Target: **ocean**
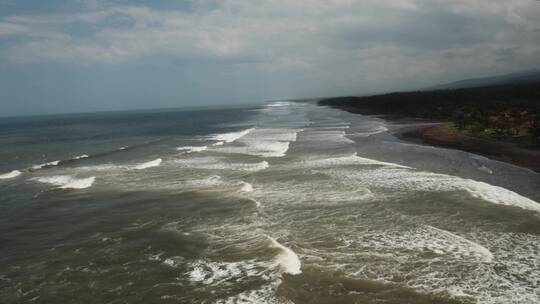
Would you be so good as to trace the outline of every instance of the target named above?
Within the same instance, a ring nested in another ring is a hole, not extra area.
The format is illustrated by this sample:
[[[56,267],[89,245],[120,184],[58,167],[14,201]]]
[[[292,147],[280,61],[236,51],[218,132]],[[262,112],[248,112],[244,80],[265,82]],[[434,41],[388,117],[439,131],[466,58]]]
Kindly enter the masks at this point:
[[[540,176],[532,171],[465,152],[415,144],[399,140],[388,131],[402,126],[376,117],[356,115],[306,102],[283,101],[248,107],[83,114],[0,119],[0,303],[480,303],[540,303]]]

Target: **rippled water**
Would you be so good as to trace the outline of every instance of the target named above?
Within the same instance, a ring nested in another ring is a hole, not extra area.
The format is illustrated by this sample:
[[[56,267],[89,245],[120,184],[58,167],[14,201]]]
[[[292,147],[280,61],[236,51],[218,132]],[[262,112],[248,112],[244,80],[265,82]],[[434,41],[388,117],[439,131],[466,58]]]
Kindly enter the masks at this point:
[[[453,303],[540,303],[540,178],[537,173],[463,152],[401,142],[386,131],[398,127],[376,118],[350,114],[308,103],[277,102],[254,108],[142,113],[116,113],[5,120],[0,125],[0,242],[0,298],[2,303]]]

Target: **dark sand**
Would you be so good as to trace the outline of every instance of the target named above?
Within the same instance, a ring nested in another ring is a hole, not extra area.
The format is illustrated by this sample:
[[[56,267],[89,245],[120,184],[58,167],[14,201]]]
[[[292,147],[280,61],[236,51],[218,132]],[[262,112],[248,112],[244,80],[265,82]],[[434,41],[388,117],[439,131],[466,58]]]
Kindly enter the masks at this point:
[[[452,129],[448,128],[445,124],[441,124],[425,126],[412,126],[399,129],[395,134],[401,139],[419,143],[449,148],[458,149],[488,157],[494,159],[530,169],[540,173],[540,150],[529,149],[521,147],[513,143],[485,139],[469,136]]]

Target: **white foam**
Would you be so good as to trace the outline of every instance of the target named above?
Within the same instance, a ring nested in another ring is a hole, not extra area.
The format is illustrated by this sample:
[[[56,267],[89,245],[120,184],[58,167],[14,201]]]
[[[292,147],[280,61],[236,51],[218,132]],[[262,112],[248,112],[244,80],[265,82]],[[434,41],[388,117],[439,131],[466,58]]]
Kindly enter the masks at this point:
[[[18,170],[14,170],[8,173],[0,174],[0,179],[9,179],[14,178],[22,174],[22,172]]]
[[[540,212],[540,204],[532,200],[504,188],[469,179],[465,179],[449,175],[426,172],[412,170],[407,167],[390,163],[386,163],[358,157],[360,164],[382,164],[384,167],[377,169],[353,170],[346,167],[336,168],[329,168],[323,172],[339,179],[354,180],[371,188],[386,188],[409,192],[420,191],[448,192],[453,191],[467,191],[472,196],[496,204],[519,207],[525,209]],[[309,162],[305,162],[308,166],[311,165],[315,167],[320,166],[321,163],[327,165],[340,160],[339,158]],[[351,161],[357,158],[357,155],[349,158],[341,159],[341,161]]]
[[[193,158],[176,159],[175,162],[183,167],[190,168],[204,169],[211,170],[230,170],[241,171],[254,172],[264,170],[268,168],[270,164],[266,161],[262,161],[257,163],[237,163],[227,162],[221,158],[211,157],[195,157]]]
[[[290,146],[290,142],[295,142],[297,139],[297,133],[303,131],[303,129],[256,129],[247,136],[241,139],[239,145],[230,146],[216,149],[216,151],[224,153],[243,154],[266,157],[281,157],[285,156]]]
[[[262,206],[260,202],[256,200],[252,200],[257,208],[260,208]]]
[[[38,177],[31,179],[43,183],[50,184],[62,189],[82,189],[91,187],[95,180],[94,176],[86,178],[76,178],[72,176],[68,175],[61,175],[57,176]]]
[[[41,169],[45,167],[56,166],[60,163],[60,160],[56,160],[56,161],[49,162],[38,165],[33,165],[31,168],[35,170],[37,170]]]
[[[304,135],[304,140],[313,141],[322,141],[326,143],[345,144],[351,144],[356,142],[346,137],[345,131],[333,130],[315,130],[317,131],[306,132],[305,137]]]
[[[406,169],[413,169],[410,167],[401,165],[393,163],[379,161],[367,158],[359,157],[356,152],[349,156],[345,156],[329,158],[319,159],[305,161],[302,163],[306,163],[310,166],[323,167],[330,167],[338,165],[373,165],[390,167]]]
[[[301,262],[299,258],[294,251],[289,248],[284,246],[271,237],[267,236],[270,241],[274,247],[280,249],[280,253],[276,256],[275,262],[280,268],[280,272],[287,273],[293,275],[297,275],[301,273]]]
[[[128,167],[111,164],[100,164],[102,165],[86,166],[79,167],[75,168],[78,170],[89,171],[109,171],[117,169],[125,169]]]
[[[178,147],[177,150],[179,151],[183,151],[187,153],[201,152],[206,150],[209,148],[206,146],[185,146],[181,147]]]
[[[436,228],[437,227],[427,226],[432,230],[440,234],[442,238],[448,239],[453,243],[465,249],[469,255],[473,255],[481,261],[485,263],[491,263],[493,260],[493,254],[486,248],[476,243],[462,237],[454,234],[448,231]]]
[[[255,276],[260,272],[256,269],[257,265],[249,262],[221,262],[221,263],[198,260],[189,266],[193,269],[185,274],[191,282],[201,283],[207,285],[219,285],[224,282],[232,279],[236,279]]]
[[[211,139],[228,143],[234,142],[235,141],[250,133],[250,132],[254,130],[254,128],[249,128],[251,129],[248,129],[236,132],[227,133],[221,134],[217,134],[211,137]]]
[[[373,135],[383,133],[388,131],[389,129],[383,125],[379,125],[374,128],[369,130],[352,134],[350,135],[354,135],[360,137],[369,137]]]
[[[213,175],[206,178],[200,179],[191,179],[186,182],[185,185],[192,187],[198,188],[201,187],[214,187],[219,185],[223,183],[221,177],[217,175]]]
[[[540,212],[540,205],[539,203],[504,188],[473,180],[462,180],[457,184],[462,184],[462,187],[473,196],[497,204],[520,207],[521,208]]]
[[[479,167],[478,166],[478,170],[485,172],[489,174],[493,174],[493,171],[489,168],[483,165]]]
[[[134,167],[134,169],[140,170],[158,166],[161,164],[162,160],[163,159],[159,158],[148,162],[142,163]]]
[[[241,182],[242,187],[241,187],[239,191],[242,192],[251,192],[253,191],[253,187],[252,184],[245,182]]]
[[[79,156],[77,156],[71,159],[76,160],[82,159],[90,157],[89,156],[85,154]]]
[[[286,101],[277,101],[269,103],[265,106],[270,107],[286,107],[291,105],[291,103]]]

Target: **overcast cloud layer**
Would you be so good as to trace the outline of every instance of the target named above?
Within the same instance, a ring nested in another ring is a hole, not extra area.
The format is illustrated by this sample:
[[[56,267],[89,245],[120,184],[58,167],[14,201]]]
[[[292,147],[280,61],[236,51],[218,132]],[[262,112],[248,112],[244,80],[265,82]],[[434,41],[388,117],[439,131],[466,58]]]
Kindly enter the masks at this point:
[[[356,94],[413,88],[475,76],[484,76],[540,67],[540,1],[530,0],[390,0],[386,1],[318,0],[273,0],[111,1],[51,1],[46,4],[35,1],[0,0],[0,103],[4,109],[0,115],[66,112],[257,102],[269,99]]]

